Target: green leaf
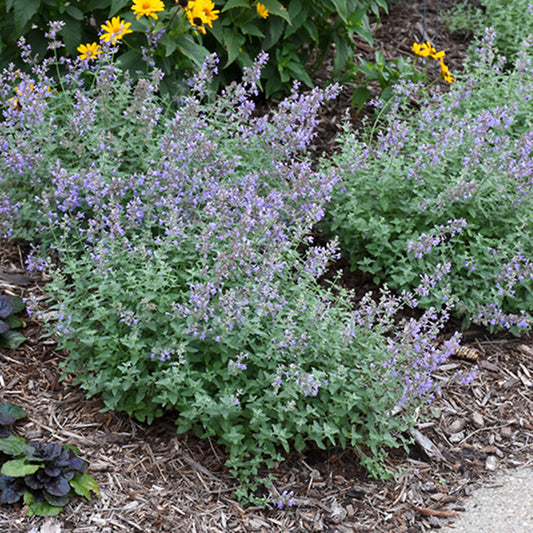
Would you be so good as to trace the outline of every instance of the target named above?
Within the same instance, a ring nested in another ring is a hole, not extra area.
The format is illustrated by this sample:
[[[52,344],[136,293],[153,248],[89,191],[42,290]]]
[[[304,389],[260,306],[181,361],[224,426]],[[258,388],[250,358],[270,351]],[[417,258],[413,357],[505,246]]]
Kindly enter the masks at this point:
[[[57,516],[63,509],[63,507],[54,506],[45,501],[41,502],[36,502],[33,496],[30,492],[26,492],[24,498],[24,502],[28,507],[26,514],[29,517],[34,516]]]
[[[224,42],[228,58],[224,68],[227,68],[238,56],[245,41],[245,37],[231,28],[225,28],[224,33]]]
[[[372,35],[371,30],[368,29],[361,26],[357,26],[354,28],[354,32],[358,34],[361,37],[369,44],[373,47],[373,39]]]
[[[292,24],[291,19],[287,10],[281,3],[276,0],[262,0],[262,4],[266,7],[270,15],[274,15],[283,19],[289,24]]]
[[[337,13],[345,24],[348,24],[348,13],[347,4],[346,0],[332,0],[332,1],[335,6]]]
[[[366,87],[360,87],[355,89],[352,96],[351,103],[353,107],[357,106],[360,110],[372,96],[371,91]]]
[[[112,0],[109,15],[109,17],[115,16],[117,12],[121,10],[125,7],[130,4],[130,0]]]
[[[250,8],[250,3],[246,0],[228,0],[221,11],[223,13],[229,10],[230,9],[237,7],[241,7]]]
[[[88,14],[89,13],[95,10],[104,9],[108,7],[109,5],[109,0],[93,0],[88,3],[84,5],[85,10]]]
[[[5,462],[2,466],[0,473],[6,476],[13,477],[22,477],[33,474],[39,469],[41,465],[37,464],[29,464],[26,462],[27,458],[19,458],[21,459],[16,459]]]
[[[348,45],[347,40],[343,38],[336,33],[334,36],[335,47],[334,66],[334,75],[339,74],[345,66],[348,60],[349,54],[349,49]]]
[[[10,330],[0,335],[0,347],[9,349],[13,350],[17,348],[26,340],[25,336],[18,332],[13,330]]]
[[[252,35],[260,38],[264,38],[264,33],[252,22],[251,22],[241,26],[241,31],[243,35]]]
[[[12,297],[10,302],[13,308],[12,314],[13,313],[15,314],[25,310],[26,307],[21,297]]]
[[[4,320],[10,327],[14,329],[17,328],[25,327],[25,322],[21,320],[21,319],[14,315],[10,315],[10,316],[4,319]]]
[[[66,6],[66,13],[72,17],[73,18],[80,21],[84,19],[84,16],[82,10],[81,12],[78,8],[68,5],[70,6]]]
[[[178,43],[178,47],[182,54],[193,62],[194,64],[198,66],[202,64],[208,54],[208,52],[206,48],[196,42],[190,34],[181,35]]]
[[[143,62],[142,57],[139,53],[133,50],[129,50],[118,57],[117,63],[122,69],[132,71],[141,70]]]
[[[40,4],[40,0],[28,0],[20,1],[20,0],[15,2],[14,7],[14,18],[15,22],[16,30],[19,34],[23,33],[25,27],[30,20],[38,11]]]
[[[284,28],[284,24],[282,20],[278,19],[273,19],[269,24],[267,33],[262,45],[263,50],[267,51],[278,42],[283,34]]]
[[[286,66],[287,70],[291,73],[293,78],[303,82],[309,87],[312,88],[313,86],[312,80],[305,68],[305,67],[302,63],[295,61],[291,61]]]
[[[0,404],[0,413],[5,414],[12,416],[16,420],[20,420],[26,418],[27,414],[24,409],[10,402],[6,401]]]
[[[0,438],[0,451],[7,455],[16,456],[24,455],[33,453],[35,450],[31,445],[27,443],[25,439],[14,435],[10,435],[4,438]]]
[[[90,501],[91,496],[91,492],[95,493],[98,497],[102,497],[101,496],[98,485],[95,479],[91,476],[86,473],[81,474],[76,476],[69,482],[71,486],[77,494],[84,497]]]

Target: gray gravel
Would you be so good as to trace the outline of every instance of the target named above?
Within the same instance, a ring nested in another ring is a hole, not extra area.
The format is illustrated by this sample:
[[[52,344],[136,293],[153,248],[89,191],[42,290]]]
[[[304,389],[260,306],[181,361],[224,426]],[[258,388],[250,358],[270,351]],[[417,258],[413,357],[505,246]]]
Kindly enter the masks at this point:
[[[486,484],[489,486],[474,491],[472,497],[464,500],[465,511],[460,513],[456,519],[447,520],[451,527],[444,526],[443,531],[449,533],[533,533],[533,469],[529,468],[498,475]]]

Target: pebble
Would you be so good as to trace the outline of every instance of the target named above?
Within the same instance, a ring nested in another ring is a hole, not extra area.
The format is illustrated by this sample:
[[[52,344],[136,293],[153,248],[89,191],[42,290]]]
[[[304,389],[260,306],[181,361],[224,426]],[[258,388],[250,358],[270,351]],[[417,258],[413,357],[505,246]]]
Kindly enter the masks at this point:
[[[451,423],[447,429],[448,433],[453,434],[458,433],[463,430],[466,424],[466,420],[463,418],[458,418]]]
[[[503,428],[502,428],[500,432],[501,436],[504,438],[509,438],[512,436],[513,432],[513,428],[511,426],[507,426]]]
[[[474,426],[478,429],[483,428],[484,426],[484,419],[482,415],[481,414],[476,412],[472,416],[472,422]]]
[[[490,471],[495,471],[498,465],[498,462],[496,457],[492,455],[491,455],[487,457],[486,461],[485,468]]]

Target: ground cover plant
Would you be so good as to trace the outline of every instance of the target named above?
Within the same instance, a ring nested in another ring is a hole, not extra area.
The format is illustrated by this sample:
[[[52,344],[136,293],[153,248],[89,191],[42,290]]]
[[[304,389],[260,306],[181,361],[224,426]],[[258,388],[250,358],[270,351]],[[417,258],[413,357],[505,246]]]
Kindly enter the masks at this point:
[[[90,499],[92,493],[100,496],[98,486],[94,478],[87,474],[88,463],[78,457],[79,451],[72,447],[63,447],[55,443],[44,444],[40,442],[29,441],[12,433],[13,425],[18,421],[27,417],[26,411],[11,402],[1,402],[0,407],[0,503],[13,504],[23,501],[26,506],[27,515],[54,516],[61,512],[72,496],[79,495]]]
[[[469,3],[457,3],[443,11],[443,21],[453,31],[468,33],[479,36],[485,27],[490,27],[496,32],[495,43],[499,50],[508,60],[513,61],[520,50],[523,41],[533,35],[533,4],[528,0],[515,0],[511,2],[503,2],[496,0],[482,0],[476,5]]]
[[[25,306],[21,298],[5,294],[0,295],[0,347],[11,349],[17,348],[25,339],[24,335],[15,329],[24,327],[25,322],[16,315],[24,310]]]
[[[466,321],[484,324],[492,330],[509,329],[516,333],[529,325],[533,308],[532,187],[532,109],[531,56],[526,42],[511,68],[494,47],[495,34],[489,31],[462,75],[441,97],[428,93],[423,86],[406,83],[397,87],[397,106],[383,119],[386,127],[374,136],[377,128],[370,126],[360,135],[348,132],[341,140],[341,152],[334,160],[346,175],[334,195],[325,226],[331,235],[339,236],[343,252],[350,260],[353,267],[374,274],[376,281],[385,281],[395,290],[414,290],[422,307],[454,304],[456,314]]]
[[[310,237],[340,176],[335,165],[319,170],[308,152],[321,104],[335,96],[337,87],[298,94],[298,86],[271,116],[255,117],[253,100],[266,54],[261,54],[240,84],[231,84],[218,98],[208,89],[217,61],[211,56],[174,103],[158,98],[159,71],[134,83],[114,64],[112,52],[104,51],[92,60],[78,60],[69,65],[69,72],[55,85],[42,63],[34,63],[31,75],[10,68],[2,74],[2,221],[4,234],[33,241],[36,250],[28,259],[29,270],[47,268],[54,279],[49,287],[55,301],[56,316],[49,327],[69,354],[66,368],[89,394],[101,394],[108,408],[122,410],[150,423],[165,411],[175,412],[178,431],[216,437],[229,450],[229,465],[247,487],[257,486],[259,468],[309,444],[352,446],[372,475],[387,475],[382,462],[388,448],[403,444],[418,407],[433,394],[432,371],[453,352],[457,336],[440,345],[435,341],[446,315],[430,309],[418,319],[396,319],[396,312],[406,303],[412,304],[412,295],[393,296],[385,290],[377,303],[367,296],[355,312],[351,307],[349,294],[331,290],[318,282],[329,262],[337,257],[336,242],[320,246]]]

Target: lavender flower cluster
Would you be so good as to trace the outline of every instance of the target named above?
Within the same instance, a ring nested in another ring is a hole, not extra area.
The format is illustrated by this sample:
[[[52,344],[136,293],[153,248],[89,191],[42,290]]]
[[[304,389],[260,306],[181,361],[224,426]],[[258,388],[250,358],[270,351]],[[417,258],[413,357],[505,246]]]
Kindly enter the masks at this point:
[[[346,174],[341,187],[337,189],[330,210],[329,234],[338,236],[342,249],[351,259],[353,266],[372,273],[377,280],[385,280],[395,290],[413,290],[425,308],[456,304],[454,313],[466,320],[481,323],[492,329],[506,328],[516,333],[532,324],[530,311],[533,307],[533,275],[529,258],[533,256],[532,240],[533,150],[530,118],[533,114],[533,67],[529,44],[525,42],[513,65],[505,67],[494,46],[495,33],[487,31],[475,57],[467,64],[464,75],[444,95],[432,94],[411,83],[399,85],[383,130],[369,142],[349,132],[343,138],[344,146],[336,161]],[[418,100],[420,110],[414,113],[407,102]]]
[[[105,50],[94,63],[64,61],[60,88],[53,83],[41,66],[34,66],[33,77],[8,68],[2,75],[4,103],[0,142],[3,146],[0,188],[3,209],[2,226],[4,234],[40,240],[27,265],[34,269],[48,268],[53,280],[49,286],[59,311],[50,325],[69,354],[65,369],[74,373],[89,394],[101,394],[109,408],[120,409],[150,422],[169,408],[178,413],[178,430],[216,436],[230,450],[229,466],[249,480],[266,460],[280,459],[280,449],[302,448],[306,441],[370,447],[374,451],[400,443],[409,412],[434,391],[432,372],[450,353],[451,345],[436,347],[435,338],[441,323],[433,310],[418,321],[397,321],[395,315],[406,302],[415,303],[414,293],[397,298],[385,292],[378,303],[367,298],[357,312],[350,308],[350,294],[330,290],[317,282],[330,263],[340,256],[335,239],[323,246],[312,241],[312,230],[321,220],[341,176],[334,165],[318,169],[308,152],[321,106],[340,91],[337,86],[300,93],[297,89],[269,115],[255,116],[253,101],[266,55],[261,55],[239,84],[230,85],[219,98],[208,92],[217,59],[209,56],[186,88],[181,87],[173,103],[158,97],[159,72],[133,83],[113,63],[111,50]],[[59,259],[59,268],[43,260],[50,251]],[[456,226],[450,222],[441,232],[451,234]],[[400,410],[405,416],[390,417],[392,410]],[[18,106],[9,100],[18,94]]]

